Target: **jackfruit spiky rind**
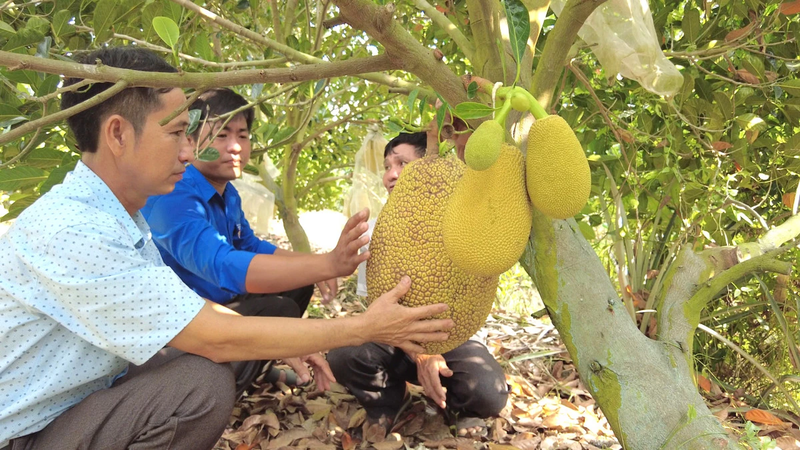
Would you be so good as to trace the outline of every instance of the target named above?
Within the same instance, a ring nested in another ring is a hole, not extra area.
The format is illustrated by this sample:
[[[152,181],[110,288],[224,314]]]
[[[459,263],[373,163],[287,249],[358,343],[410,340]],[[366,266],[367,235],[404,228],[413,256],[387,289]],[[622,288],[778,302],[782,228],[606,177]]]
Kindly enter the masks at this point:
[[[451,318],[455,323],[447,341],[423,344],[427,353],[438,354],[452,350],[470,338],[483,324],[491,309],[496,293],[498,277],[479,277],[468,274],[455,265],[444,250],[441,227],[444,208],[465,168],[461,161],[453,157],[443,158],[433,155],[410,163],[404,169],[376,222],[370,244],[370,257],[367,263],[367,281],[368,303],[396,286],[403,275],[409,275],[413,283],[400,302],[408,306],[419,306],[446,302],[450,308],[437,318]]]
[[[565,219],[575,216],[587,203],[591,189],[591,174],[587,159],[580,143],[572,130],[561,116],[549,116],[535,122],[531,127],[528,137],[528,149],[526,157],[526,170],[527,188],[532,205],[549,217],[557,219]]]
[[[514,265],[523,252],[528,241],[532,223],[532,211],[526,188],[524,156],[514,145],[504,143],[496,163],[484,171],[467,170],[459,182],[445,210],[443,221],[443,238],[446,250],[451,259],[463,270],[476,276],[492,276],[501,274]]]
[[[492,166],[496,161],[499,155],[501,146],[505,140],[505,130],[501,124],[493,120],[488,120],[479,125],[470,137],[465,146],[465,153],[464,158],[468,167],[474,170],[481,171],[485,170]]]

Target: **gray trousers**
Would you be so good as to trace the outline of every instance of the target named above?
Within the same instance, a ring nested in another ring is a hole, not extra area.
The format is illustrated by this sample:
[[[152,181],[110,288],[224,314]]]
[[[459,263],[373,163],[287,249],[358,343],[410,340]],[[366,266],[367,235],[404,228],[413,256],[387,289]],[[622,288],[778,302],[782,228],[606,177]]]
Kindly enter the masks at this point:
[[[416,363],[401,349],[381,344],[370,343],[355,347],[347,347],[331,350],[327,356],[328,362],[337,381],[347,387],[363,406],[371,419],[378,419],[385,417],[392,421],[403,405],[407,382],[418,384]],[[498,415],[506,403],[509,393],[502,368],[483,344],[471,340],[442,355],[453,373],[452,377],[440,377],[442,384],[446,389],[446,401],[449,412],[464,417],[486,418]]]
[[[12,440],[11,450],[94,449],[112,450],[119,449],[177,449],[196,450],[211,449],[218,440],[229,420],[234,404],[234,376],[229,364],[217,364],[203,357],[183,353],[162,364],[157,355],[142,366],[116,381],[112,387],[94,393],[58,417],[41,431]]]

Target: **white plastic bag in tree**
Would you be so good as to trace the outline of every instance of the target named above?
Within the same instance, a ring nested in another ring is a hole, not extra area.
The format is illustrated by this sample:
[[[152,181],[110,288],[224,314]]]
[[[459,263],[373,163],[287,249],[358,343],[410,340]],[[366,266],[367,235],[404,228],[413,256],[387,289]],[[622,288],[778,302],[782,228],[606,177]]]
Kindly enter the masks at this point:
[[[639,82],[645,89],[658,95],[669,96],[674,94],[682,87],[683,77],[676,67],[665,57],[660,47],[647,0],[608,0],[597,8],[587,19],[578,34],[590,47],[600,63],[608,74],[612,76],[618,73],[625,77]],[[551,8],[559,16],[567,0],[552,0]]]
[[[344,194],[343,214],[348,218],[364,208],[370,208],[370,218],[376,218],[387,198],[387,194],[382,182],[383,170],[383,152],[388,141],[381,135],[377,126],[372,126],[369,130],[360,150],[356,153],[351,188]]]
[[[243,211],[253,231],[258,235],[267,235],[269,232],[269,225],[274,213],[275,195],[260,183],[260,177],[243,172],[242,178],[231,181],[241,197]]]

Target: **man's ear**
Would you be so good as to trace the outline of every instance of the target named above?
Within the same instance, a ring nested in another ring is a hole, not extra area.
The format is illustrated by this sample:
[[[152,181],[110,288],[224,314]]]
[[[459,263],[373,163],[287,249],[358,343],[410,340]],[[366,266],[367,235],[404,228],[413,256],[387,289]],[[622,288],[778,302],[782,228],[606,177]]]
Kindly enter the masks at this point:
[[[112,114],[104,120],[101,126],[100,140],[99,144],[105,144],[112,152],[116,156],[122,155],[128,148],[132,148],[135,141],[135,131],[131,123],[119,114]]]

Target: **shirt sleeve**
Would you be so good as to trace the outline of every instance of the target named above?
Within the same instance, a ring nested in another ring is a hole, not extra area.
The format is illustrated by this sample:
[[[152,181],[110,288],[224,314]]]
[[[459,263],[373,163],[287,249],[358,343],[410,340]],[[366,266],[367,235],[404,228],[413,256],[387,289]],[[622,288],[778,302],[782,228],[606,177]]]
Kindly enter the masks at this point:
[[[154,240],[162,250],[168,252],[182,267],[207,281],[228,291],[238,294],[246,293],[245,281],[248,268],[255,252],[244,250],[237,250],[227,237],[217,231],[208,219],[209,215],[207,204],[196,194],[162,196],[155,201],[148,217],[148,221]]]
[[[46,315],[91,344],[136,364],[143,364],[177,335],[197,315],[205,301],[190,289],[166,266],[159,267],[140,255],[131,242],[124,242],[124,232],[98,224],[84,224],[79,227],[65,228],[52,237],[37,258],[28,262],[29,267],[50,295],[31,295],[28,306]]]

